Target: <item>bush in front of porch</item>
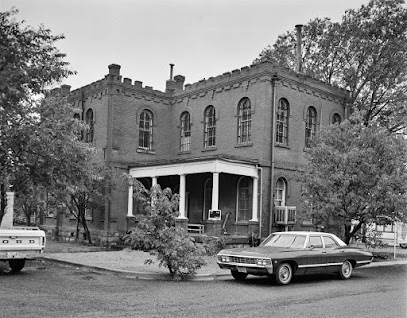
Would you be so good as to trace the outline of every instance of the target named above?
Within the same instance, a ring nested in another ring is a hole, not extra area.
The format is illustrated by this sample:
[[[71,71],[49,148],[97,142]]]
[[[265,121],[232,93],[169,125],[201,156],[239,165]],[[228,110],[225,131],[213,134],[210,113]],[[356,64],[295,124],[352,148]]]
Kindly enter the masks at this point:
[[[206,254],[206,248],[201,244],[196,242],[194,238],[188,235],[184,228],[176,226],[176,219],[179,214],[178,210],[179,198],[178,194],[173,194],[169,188],[162,190],[159,185],[155,185],[148,191],[138,180],[128,177],[133,186],[134,190],[133,195],[142,205],[145,213],[136,215],[136,227],[123,237],[125,242],[130,244],[133,249],[147,251],[152,255],[156,256],[160,266],[167,267],[174,280],[179,280],[188,276],[194,275],[196,271],[206,264],[204,257]],[[145,262],[149,264],[153,263],[153,259],[149,259]]]

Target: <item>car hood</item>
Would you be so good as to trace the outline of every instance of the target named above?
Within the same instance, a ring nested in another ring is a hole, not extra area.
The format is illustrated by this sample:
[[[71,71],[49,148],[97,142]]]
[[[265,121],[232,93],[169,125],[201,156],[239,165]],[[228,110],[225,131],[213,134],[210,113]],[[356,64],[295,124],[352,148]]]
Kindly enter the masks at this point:
[[[236,256],[257,257],[265,257],[270,256],[270,254],[289,252],[295,251],[295,249],[290,249],[278,247],[266,247],[258,246],[260,247],[242,248],[238,248],[226,249],[222,250],[217,254],[224,254]]]

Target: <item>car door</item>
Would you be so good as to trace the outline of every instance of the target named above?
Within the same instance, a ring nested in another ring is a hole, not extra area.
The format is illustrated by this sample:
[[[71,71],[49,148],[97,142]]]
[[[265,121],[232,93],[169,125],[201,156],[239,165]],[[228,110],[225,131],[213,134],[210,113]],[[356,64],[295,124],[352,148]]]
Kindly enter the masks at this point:
[[[343,251],[342,249],[338,249],[339,245],[331,236],[327,235],[322,236],[323,240],[326,254],[327,271],[330,272],[336,272],[339,268],[341,265],[343,261]]]
[[[326,252],[323,243],[321,235],[310,235],[309,238],[308,247],[309,251],[308,252],[308,256],[307,273],[318,273],[326,271]]]

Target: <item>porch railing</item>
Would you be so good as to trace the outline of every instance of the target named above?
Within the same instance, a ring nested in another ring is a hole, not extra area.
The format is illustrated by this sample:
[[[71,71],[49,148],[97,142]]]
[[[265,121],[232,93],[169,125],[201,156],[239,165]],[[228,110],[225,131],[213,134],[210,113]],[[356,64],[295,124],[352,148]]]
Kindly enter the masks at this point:
[[[292,225],[296,223],[296,207],[292,206],[278,206],[276,207],[275,208],[275,222],[276,224],[285,225]]]

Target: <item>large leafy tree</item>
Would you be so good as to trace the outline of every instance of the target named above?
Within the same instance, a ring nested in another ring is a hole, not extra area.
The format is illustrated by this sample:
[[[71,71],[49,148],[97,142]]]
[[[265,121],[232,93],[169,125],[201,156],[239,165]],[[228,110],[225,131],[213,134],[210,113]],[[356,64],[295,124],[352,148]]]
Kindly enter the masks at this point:
[[[302,72],[327,83],[341,87],[348,90],[350,95],[348,103],[353,111],[357,110],[363,114],[363,124],[368,125],[372,122],[377,122],[392,132],[406,131],[407,123],[407,83],[407,8],[403,5],[405,0],[371,0],[367,5],[363,5],[358,9],[351,9],[346,11],[340,22],[333,22],[328,18],[321,19],[317,18],[303,26],[302,49]],[[295,49],[296,45],[296,35],[294,30],[279,36],[275,44],[264,49],[254,63],[269,60],[281,66],[294,70],[296,63]]]
[[[9,131],[9,139],[17,141],[8,148],[14,155],[11,172],[7,177],[15,192],[18,201],[26,214],[27,219],[39,207],[44,205],[44,193],[60,197],[59,193],[67,193],[69,189],[80,184],[82,180],[92,178],[92,159],[95,152],[94,148],[80,140],[81,131],[86,128],[85,124],[73,117],[76,111],[63,95],[55,93],[38,102],[31,116],[29,121],[20,121],[18,128]]]
[[[315,223],[320,224],[328,228],[332,225],[341,224],[344,239],[348,243],[353,235],[364,225],[376,220],[377,216],[384,216],[391,220],[406,220],[407,216],[405,210],[407,203],[407,143],[405,139],[390,133],[382,127],[372,125],[367,127],[361,124],[354,116],[352,122],[348,120],[341,124],[332,125],[324,128],[318,137],[313,140],[312,146],[307,150],[308,168],[302,176],[304,200],[309,216],[313,218]],[[352,221],[357,221],[356,225],[352,226]]]
[[[16,9],[6,12],[0,12],[0,182],[3,194],[11,184],[19,196],[28,195],[34,201],[36,190],[39,186],[52,192],[63,192],[75,186],[85,178],[92,178],[89,174],[91,162],[94,154],[94,148],[80,140],[81,131],[87,127],[82,122],[74,118],[74,114],[81,110],[75,110],[62,94],[50,93],[50,88],[54,85],[59,83],[73,72],[68,69],[68,63],[64,61],[65,55],[59,52],[55,45],[57,41],[63,39],[63,35],[53,36],[50,30],[41,26],[37,29],[24,26],[24,22],[15,21]],[[0,212],[0,222],[4,212],[4,200],[2,200],[2,208]]]

